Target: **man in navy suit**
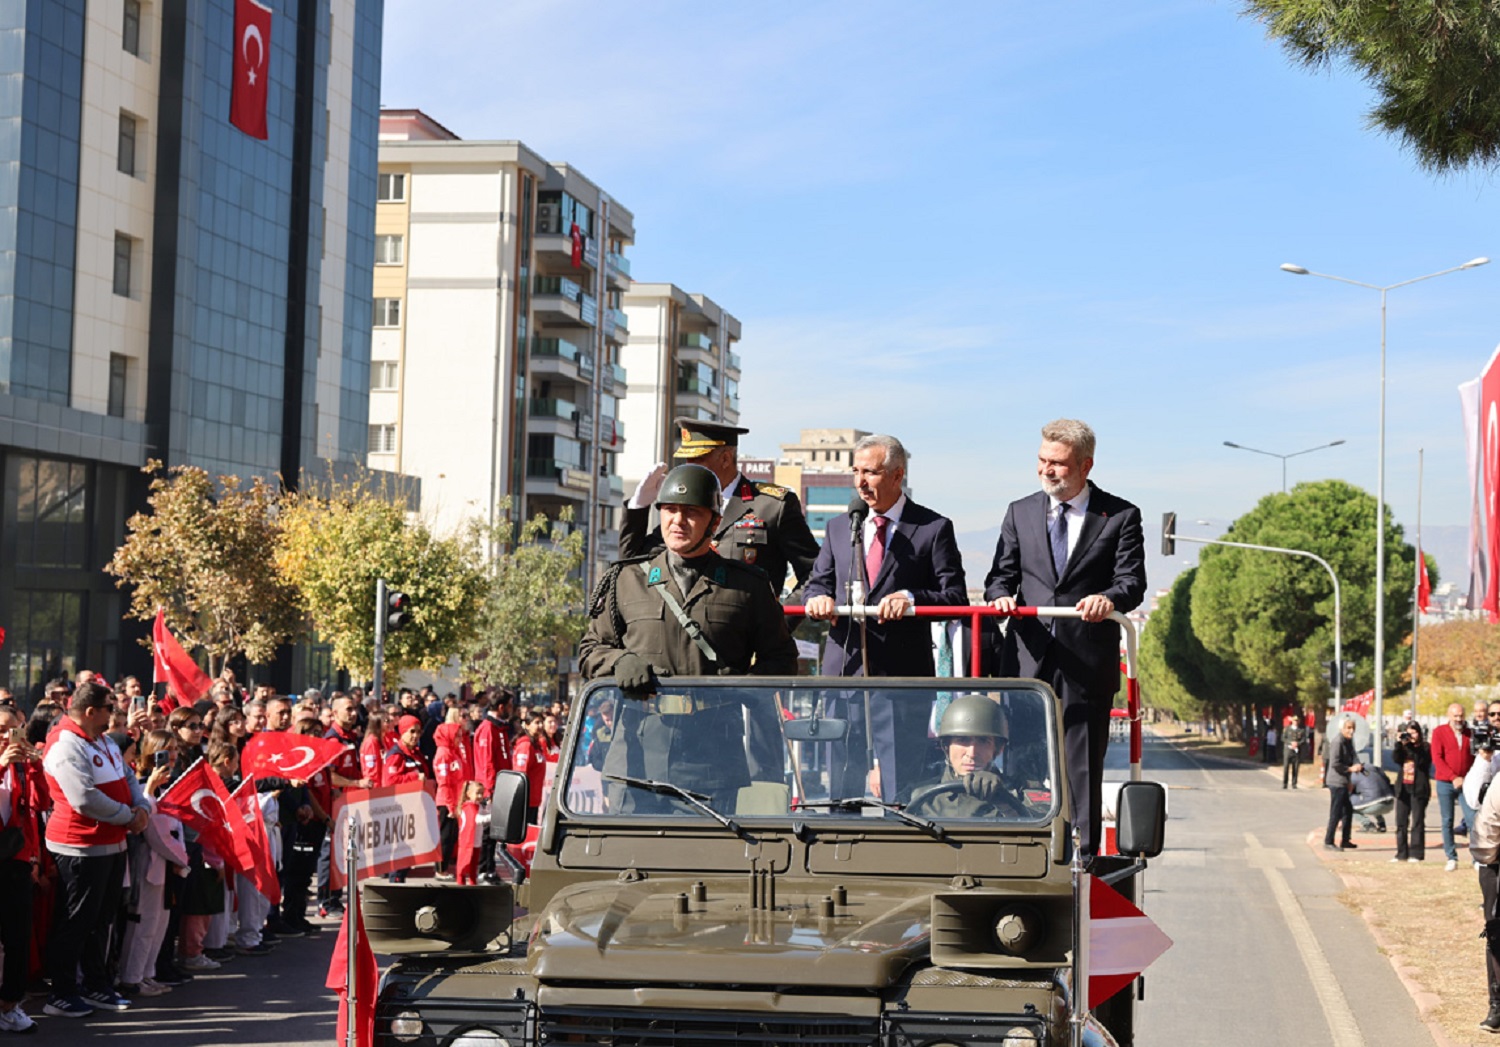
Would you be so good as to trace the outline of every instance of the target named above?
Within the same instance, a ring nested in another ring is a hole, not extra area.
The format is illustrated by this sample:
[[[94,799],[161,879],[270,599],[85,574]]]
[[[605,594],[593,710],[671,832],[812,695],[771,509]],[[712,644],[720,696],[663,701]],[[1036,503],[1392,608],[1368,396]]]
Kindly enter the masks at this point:
[[[806,586],[805,606],[808,617],[832,622],[821,669],[826,676],[931,676],[935,672],[930,623],[903,617],[913,605],[968,605],[962,559],[950,520],[908,499],[903,491],[908,453],[895,437],[874,434],[857,442],[853,454],[855,486],[861,505],[829,521],[824,541]],[[866,775],[862,757],[854,756],[852,740],[845,776],[834,786],[862,796],[865,788],[889,802],[924,776],[928,742],[925,709],[901,707],[875,693],[869,701],[874,753],[881,773]],[[858,583],[857,602],[878,607],[877,619],[860,622],[837,618],[835,606],[849,601],[851,579]],[[863,699],[851,702],[848,711],[856,731],[863,732]]]
[[[1096,855],[1100,837],[1101,781],[1109,731],[1109,714],[1120,682],[1118,624],[1105,620],[1112,611],[1128,612],[1140,605],[1146,590],[1145,561],[1139,508],[1096,487],[1088,478],[1094,463],[1095,435],[1085,422],[1063,419],[1044,425],[1037,464],[1042,491],[1012,503],[1007,510],[984,595],[996,609],[1012,610],[1018,605],[1075,607],[1083,619],[1011,618],[1008,633],[1019,675],[1046,681],[1062,697],[1069,788],[1084,857]]]

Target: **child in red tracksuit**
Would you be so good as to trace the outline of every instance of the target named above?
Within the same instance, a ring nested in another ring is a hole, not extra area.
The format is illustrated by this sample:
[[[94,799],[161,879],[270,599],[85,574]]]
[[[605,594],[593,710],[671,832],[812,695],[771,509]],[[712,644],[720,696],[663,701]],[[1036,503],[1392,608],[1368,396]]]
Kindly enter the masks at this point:
[[[459,827],[457,816],[466,784],[474,779],[474,769],[465,727],[461,722],[450,721],[438,726],[434,733],[436,751],[432,762],[436,788],[435,798],[439,817],[439,836],[441,847],[440,875],[453,867]]]
[[[459,813],[456,864],[456,879],[459,884],[473,885],[477,883],[476,875],[480,850],[482,844],[480,804],[484,794],[483,786],[477,781],[470,781],[464,784],[463,800]]]

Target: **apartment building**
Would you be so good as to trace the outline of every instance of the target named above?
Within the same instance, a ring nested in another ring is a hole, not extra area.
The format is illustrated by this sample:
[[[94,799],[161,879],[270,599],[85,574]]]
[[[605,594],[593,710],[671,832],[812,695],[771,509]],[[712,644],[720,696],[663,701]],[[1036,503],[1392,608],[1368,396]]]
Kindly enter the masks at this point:
[[[285,0],[270,15],[268,48],[240,47],[233,0],[20,0],[0,12],[0,74],[10,86],[0,104],[0,323],[0,465],[6,486],[0,518],[0,624],[6,629],[0,683],[29,700],[47,679],[90,667],[110,678],[151,668],[133,623],[121,624],[124,597],[100,568],[123,538],[127,515],[144,505],[143,465],[152,458],[250,478],[360,465],[365,448],[382,5],[376,0]],[[251,137],[228,120],[235,68],[253,59],[264,90],[265,138]]]
[[[631,332],[621,355],[629,380],[620,412],[633,437],[620,459],[620,472],[630,489],[658,462],[668,459],[676,445],[677,434],[671,420],[685,417],[739,424],[740,358],[734,348],[741,336],[741,322],[705,295],[689,293],[670,283],[634,283],[622,297]]]
[[[618,466],[627,433],[618,408],[627,386],[621,355],[629,325],[621,300],[630,283],[625,249],[634,241],[633,215],[574,167],[546,160],[521,142],[463,140],[420,110],[386,110],[380,116],[368,464],[421,479],[421,512],[440,530],[456,529],[475,519],[492,525],[509,506],[523,515],[570,513],[586,533],[587,579],[618,553],[617,516],[624,497]]]

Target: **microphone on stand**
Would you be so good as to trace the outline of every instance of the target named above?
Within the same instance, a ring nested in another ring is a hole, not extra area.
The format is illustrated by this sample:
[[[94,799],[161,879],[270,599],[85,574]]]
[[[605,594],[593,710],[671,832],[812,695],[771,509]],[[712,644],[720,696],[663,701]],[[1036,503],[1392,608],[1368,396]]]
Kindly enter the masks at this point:
[[[848,602],[851,607],[858,607],[863,605],[865,597],[862,569],[862,529],[869,512],[869,505],[856,494],[851,500],[847,510],[850,522],[850,542],[851,546],[850,561]]]

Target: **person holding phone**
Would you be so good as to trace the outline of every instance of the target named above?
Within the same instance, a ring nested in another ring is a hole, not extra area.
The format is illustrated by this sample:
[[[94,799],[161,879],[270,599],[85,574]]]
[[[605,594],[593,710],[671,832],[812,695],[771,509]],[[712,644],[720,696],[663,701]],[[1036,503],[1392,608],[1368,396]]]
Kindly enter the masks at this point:
[[[4,950],[3,978],[0,982],[0,1031],[24,1033],[33,1030],[36,1025],[24,1009],[32,927],[33,892],[38,875],[40,855],[39,814],[50,806],[45,782],[40,765],[41,753],[25,740],[23,716],[14,707],[0,706],[0,943]]]

